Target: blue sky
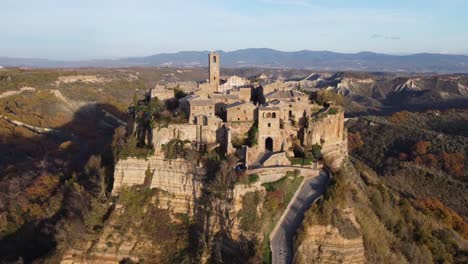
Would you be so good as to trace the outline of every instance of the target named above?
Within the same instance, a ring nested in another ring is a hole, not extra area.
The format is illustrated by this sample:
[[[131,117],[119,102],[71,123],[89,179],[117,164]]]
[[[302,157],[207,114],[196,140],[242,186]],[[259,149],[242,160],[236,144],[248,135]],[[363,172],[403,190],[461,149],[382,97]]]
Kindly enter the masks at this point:
[[[459,54],[468,54],[468,0],[317,0],[208,0],[204,1],[184,0],[132,0],[0,0],[0,56],[19,57],[34,57],[69,60],[99,58],[113,58],[148,55],[165,52],[173,52],[185,50],[230,50],[265,47],[288,51],[307,49],[346,52],[370,51],[397,54],[403,54],[425,52]]]

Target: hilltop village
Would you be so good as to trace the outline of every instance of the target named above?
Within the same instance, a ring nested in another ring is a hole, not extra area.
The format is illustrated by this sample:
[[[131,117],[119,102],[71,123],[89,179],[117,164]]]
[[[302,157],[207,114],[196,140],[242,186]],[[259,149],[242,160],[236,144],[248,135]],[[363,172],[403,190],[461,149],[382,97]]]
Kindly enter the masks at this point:
[[[136,208],[143,208],[137,218],[152,217],[151,212],[165,212],[174,219],[182,216],[195,222],[198,232],[207,238],[223,230],[236,240],[261,241],[264,248],[270,246],[273,263],[284,257],[281,253],[287,240],[285,230],[296,231],[299,224],[288,223],[288,219],[300,211],[306,211],[302,207],[324,191],[329,178],[329,170],[320,170],[324,164],[332,168],[339,168],[347,156],[347,134],[344,124],[344,113],[343,108],[314,94],[280,81],[271,82],[262,75],[248,79],[236,76],[224,77],[220,75],[220,55],[212,51],[209,55],[209,79],[200,83],[195,91],[190,92],[158,85],[148,91],[144,99],[135,100],[129,111],[135,122],[129,122],[130,134],[124,146],[129,147],[129,151],[120,149],[119,160],[115,165],[112,195],[119,199],[114,212],[96,242],[65,253],[64,260],[71,261],[91,256],[96,260],[120,260],[129,257],[136,261],[145,257],[148,252],[159,252],[159,243],[153,243],[147,230],[156,230],[158,225],[148,228],[154,219],[148,222],[135,220],[136,229],[130,229],[123,233],[119,224],[124,219],[130,204]],[[362,240],[353,245],[359,249],[345,255],[351,259],[363,259]],[[202,247],[201,262],[207,262],[209,247]],[[269,215],[261,213],[263,200]],[[209,240],[195,240],[199,242],[211,244]],[[148,198],[149,203],[142,203],[144,197]]]
[[[141,140],[147,140],[154,148],[154,158],[160,159],[160,165],[164,163],[165,147],[175,140],[188,144],[194,149],[206,152],[220,149],[227,155],[236,153],[245,169],[279,166],[290,166],[295,158],[302,157],[312,148],[318,148],[321,156],[328,161],[330,166],[339,167],[343,159],[347,154],[347,143],[344,125],[344,112],[342,107],[330,102],[317,103],[313,94],[307,94],[280,81],[264,83],[265,77],[261,75],[252,80],[236,76],[224,77],[220,76],[220,55],[213,51],[209,56],[209,79],[198,84],[198,90],[178,99],[176,111],[183,112],[185,119],[181,122],[153,126],[148,133],[143,135]],[[129,177],[118,164],[115,175],[114,193],[123,185],[130,185],[142,183],[145,177],[143,173]],[[147,101],[156,100],[161,101],[174,100],[174,91],[161,85],[157,85],[147,93]],[[315,162],[301,165],[317,166]],[[143,128],[135,127],[138,132]]]

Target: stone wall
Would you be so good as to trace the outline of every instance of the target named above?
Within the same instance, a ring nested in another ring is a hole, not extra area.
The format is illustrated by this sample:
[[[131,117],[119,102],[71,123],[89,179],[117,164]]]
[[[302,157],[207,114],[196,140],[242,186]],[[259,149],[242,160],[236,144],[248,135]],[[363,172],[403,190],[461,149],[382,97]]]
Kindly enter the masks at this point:
[[[228,122],[227,124],[231,131],[231,134],[232,138],[245,138],[247,133],[253,125],[255,123],[252,121],[247,121],[245,122]]]
[[[332,168],[339,168],[343,160],[347,155],[347,134],[344,127],[344,112],[340,112],[336,114],[329,114],[315,121],[309,123],[309,127],[304,132],[304,145],[309,148],[314,144],[318,144],[322,146],[322,153],[327,160],[331,162]]]
[[[167,127],[157,128],[153,129],[153,142],[156,155],[162,155],[162,146],[166,144],[170,141],[174,139],[178,139],[183,141],[196,142],[206,144],[213,144],[223,142],[224,132],[224,128],[222,127],[220,122],[214,122],[219,119],[208,117],[208,125],[204,126],[200,125],[180,124],[172,124]],[[215,120],[212,122],[213,118]]]
[[[177,139],[185,141],[185,140],[192,141],[196,141],[197,137],[197,125],[181,124],[173,124],[166,127],[160,128],[156,127],[153,131],[153,142],[155,150],[155,153],[160,153],[162,150],[162,145],[166,144],[173,139]]]
[[[308,167],[292,166],[287,166],[283,167],[264,167],[257,169],[249,170],[246,174],[259,174],[259,179],[258,183],[261,184],[270,182],[274,182],[282,178],[289,172],[299,171],[300,176],[301,175],[318,176],[320,168],[316,169],[306,168]]]
[[[150,178],[150,188],[157,188],[166,192],[165,197],[161,197],[161,206],[168,208],[177,213],[184,213],[191,214],[197,197],[200,195],[201,182],[199,179],[202,173],[189,162],[183,159],[167,160],[161,157],[154,156],[147,159],[139,159],[131,158],[119,161],[115,166],[114,177],[115,179],[112,194],[117,195],[123,186],[143,185],[145,183],[146,173],[148,169],[153,174]]]
[[[291,164],[288,158],[286,157],[286,153],[284,152],[279,152],[281,153],[276,153],[270,156],[263,164],[265,166],[284,166],[289,165]]]
[[[226,111],[226,120],[227,122],[238,121],[254,121],[256,118],[256,106],[250,103],[243,103],[241,104],[235,105],[227,108]]]

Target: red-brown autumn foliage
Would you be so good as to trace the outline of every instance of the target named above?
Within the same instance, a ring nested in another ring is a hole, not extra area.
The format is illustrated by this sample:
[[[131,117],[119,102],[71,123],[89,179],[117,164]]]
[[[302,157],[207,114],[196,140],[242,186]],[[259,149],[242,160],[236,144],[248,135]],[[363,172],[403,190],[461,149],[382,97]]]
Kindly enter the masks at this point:
[[[42,175],[35,179],[33,183],[25,190],[26,196],[29,200],[34,200],[43,201],[47,199],[55,189],[58,185],[59,181],[58,177],[47,173],[43,173]]]
[[[364,144],[360,133],[358,132],[354,133],[350,132],[348,134],[348,148],[350,152],[363,146]]]
[[[431,213],[438,218],[442,220],[444,224],[453,229],[462,235],[465,239],[468,238],[468,225],[461,216],[451,209],[445,206],[439,199],[435,198],[425,198],[423,199],[419,199],[415,200],[415,206],[421,210],[425,211],[427,213]]]
[[[426,154],[431,147],[431,142],[427,141],[418,141],[413,147],[412,149],[415,153],[419,155],[423,155]]]
[[[455,175],[459,177],[463,177],[464,164],[465,156],[461,153],[449,153],[443,152],[441,156],[442,156],[442,160],[444,161],[444,169],[448,171],[450,173]]]
[[[398,155],[398,160],[401,161],[407,161],[408,159],[408,154],[403,152],[400,152]]]
[[[426,154],[422,156],[422,159],[425,165],[429,167],[436,168],[438,168],[439,164],[436,156],[432,154]]]
[[[392,115],[388,118],[390,122],[395,123],[393,124],[398,124],[403,123],[408,121],[410,116],[410,112],[406,111],[400,111],[402,112],[397,112]]]
[[[273,209],[277,209],[282,206],[284,198],[284,192],[280,190],[274,190],[276,191],[268,192],[266,197],[267,203],[269,208]]]

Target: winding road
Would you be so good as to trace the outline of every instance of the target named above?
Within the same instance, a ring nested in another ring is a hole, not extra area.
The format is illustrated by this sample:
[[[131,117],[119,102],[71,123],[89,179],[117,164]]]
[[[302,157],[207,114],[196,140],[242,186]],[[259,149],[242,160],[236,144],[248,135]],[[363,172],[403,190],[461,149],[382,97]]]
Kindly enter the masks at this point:
[[[270,246],[272,253],[272,263],[275,264],[292,263],[294,258],[293,254],[293,243],[294,235],[304,219],[304,214],[310,207],[317,198],[324,194],[325,191],[330,179],[330,174],[323,169],[318,176],[311,178],[306,178],[301,186],[299,191],[294,196],[274,230],[270,236]]]

